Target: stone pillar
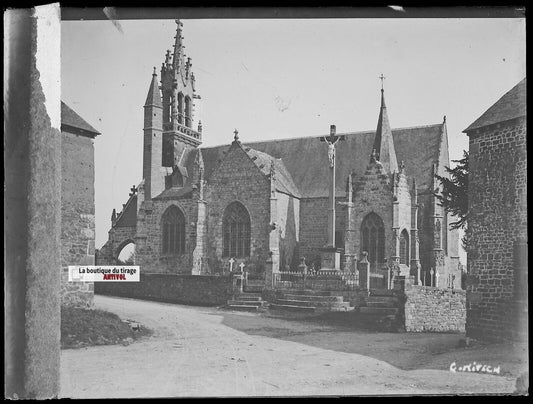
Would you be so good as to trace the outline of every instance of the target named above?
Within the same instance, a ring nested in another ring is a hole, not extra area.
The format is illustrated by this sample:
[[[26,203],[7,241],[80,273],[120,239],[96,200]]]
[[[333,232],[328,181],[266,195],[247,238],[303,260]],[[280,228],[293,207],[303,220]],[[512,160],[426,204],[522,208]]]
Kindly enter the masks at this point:
[[[273,162],[272,160],[270,170],[270,213],[269,236],[269,257],[267,260],[265,270],[265,287],[271,289],[274,285],[274,274],[279,272],[280,268],[279,247],[279,230],[277,220],[277,206],[276,175],[274,160]]]
[[[420,285],[421,283],[421,272],[420,257],[419,246],[418,223],[418,211],[417,194],[416,183],[414,179],[413,181],[411,205],[411,235],[410,239],[411,245],[411,259],[410,261],[411,275],[416,277],[416,281],[415,284]]]
[[[366,251],[363,251],[361,260],[359,261],[358,265],[359,277],[359,281],[364,280],[364,284],[359,284],[359,286],[367,290],[368,292],[370,289],[370,264],[367,258],[368,254]]]
[[[60,326],[61,214],[61,156],[60,69],[60,11],[58,3],[29,9],[9,9],[4,14],[5,62],[5,133],[4,137],[5,157],[5,327],[5,398],[46,399],[57,397],[59,393]]]
[[[193,264],[191,273],[194,275],[202,274],[206,270],[203,267],[204,257],[207,257],[206,250],[206,241],[207,209],[206,202],[202,200],[198,200],[197,205],[196,239],[196,244],[195,248],[193,252]]]

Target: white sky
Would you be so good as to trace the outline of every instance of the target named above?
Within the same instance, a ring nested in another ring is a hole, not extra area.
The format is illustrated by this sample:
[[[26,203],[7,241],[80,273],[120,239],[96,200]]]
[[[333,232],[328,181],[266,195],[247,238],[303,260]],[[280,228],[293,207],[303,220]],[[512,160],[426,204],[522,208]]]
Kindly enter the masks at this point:
[[[291,137],[313,136],[328,133],[330,124],[336,124],[338,132],[375,130],[379,111],[381,72],[385,75],[385,91],[390,123],[393,128],[440,123],[446,114],[451,159],[461,158],[463,149],[468,149],[468,138],[462,131],[526,75],[525,52],[525,19],[294,19],[184,20],[183,32],[186,55],[192,58],[197,91],[203,99],[195,101],[195,126],[200,118],[203,125],[203,147],[230,143],[236,127],[243,142]],[[155,65],[159,74],[166,50],[173,47],[176,25],[174,20],[119,21],[122,33],[109,21],[63,21],[61,39],[62,99],[102,134],[95,141],[96,248],[101,247],[107,239],[112,208],[120,211],[127,200],[130,187],[142,179],[143,106]]]

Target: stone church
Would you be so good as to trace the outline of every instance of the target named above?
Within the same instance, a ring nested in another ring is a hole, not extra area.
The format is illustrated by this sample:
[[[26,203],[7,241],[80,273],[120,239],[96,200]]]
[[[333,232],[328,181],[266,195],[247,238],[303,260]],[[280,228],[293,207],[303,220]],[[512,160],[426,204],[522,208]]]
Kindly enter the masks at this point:
[[[202,149],[202,124],[194,122],[195,80],[190,57],[185,57],[181,25],[178,21],[174,50],[167,52],[159,78],[154,69],[144,107],[143,180],[131,189],[130,196],[119,213],[113,212],[108,242],[98,251],[98,264],[113,264],[125,245],[135,243],[135,262],[144,273],[209,274],[227,273],[243,262],[248,271],[259,276],[269,271],[297,270],[301,257],[316,268],[321,268],[321,249],[328,243],[328,189],[330,182],[327,147],[319,137],[301,137],[259,142],[246,142],[246,134],[234,133],[232,144]],[[416,282],[445,288],[453,275],[457,288],[460,277],[458,232],[448,227],[453,218],[441,208],[433,193],[439,189],[433,174],[446,175],[445,168],[449,163],[446,121],[424,126],[392,129],[389,123],[383,88],[376,131],[342,133],[344,140],[337,145],[335,177],[335,245],[341,253],[341,269],[354,272],[364,250],[374,273],[393,264],[404,275],[412,275]]]

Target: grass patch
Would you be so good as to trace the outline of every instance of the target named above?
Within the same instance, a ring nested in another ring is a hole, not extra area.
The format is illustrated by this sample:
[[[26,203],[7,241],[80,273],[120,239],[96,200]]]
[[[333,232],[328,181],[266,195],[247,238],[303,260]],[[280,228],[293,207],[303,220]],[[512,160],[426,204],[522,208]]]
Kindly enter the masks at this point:
[[[78,348],[97,345],[128,344],[141,337],[150,335],[151,331],[144,327],[140,326],[139,329],[134,331],[129,324],[123,321],[115,314],[100,310],[94,310],[70,307],[61,307],[61,349]]]

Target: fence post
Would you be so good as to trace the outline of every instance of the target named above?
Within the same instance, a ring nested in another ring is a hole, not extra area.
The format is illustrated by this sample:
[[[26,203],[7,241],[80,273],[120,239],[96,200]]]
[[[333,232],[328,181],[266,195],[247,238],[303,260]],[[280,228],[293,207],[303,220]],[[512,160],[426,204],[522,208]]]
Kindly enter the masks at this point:
[[[363,251],[361,260],[359,262],[359,268],[360,272],[365,272],[366,274],[366,290],[369,291],[370,289],[370,264],[368,261],[367,256],[368,258],[368,253],[365,251]]]

